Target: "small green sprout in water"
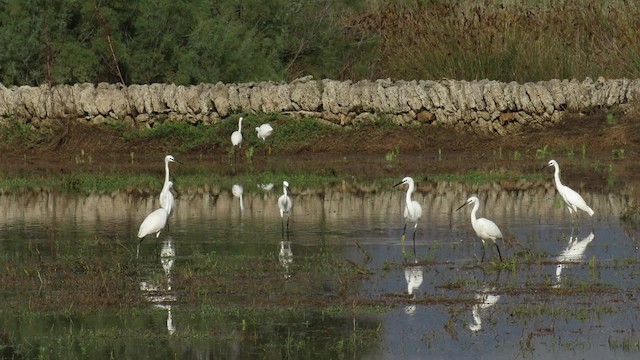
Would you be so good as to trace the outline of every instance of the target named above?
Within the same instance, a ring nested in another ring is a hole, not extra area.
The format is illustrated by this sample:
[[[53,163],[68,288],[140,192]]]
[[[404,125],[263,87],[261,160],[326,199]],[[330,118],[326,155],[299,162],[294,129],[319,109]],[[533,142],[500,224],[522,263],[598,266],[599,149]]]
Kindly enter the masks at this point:
[[[400,153],[399,148],[399,146],[395,146],[392,150],[386,153],[385,158],[387,162],[391,162],[395,160],[399,154]]]
[[[250,162],[252,161],[254,153],[254,147],[252,146],[245,151],[246,158],[247,156],[247,161]]]
[[[611,113],[608,113],[606,116],[606,117],[605,121],[607,125],[614,125],[618,122],[617,121],[615,114]]]
[[[625,153],[624,149],[614,149],[610,152],[612,152],[612,158],[615,159],[624,159],[625,155]]]
[[[521,160],[522,156],[520,152],[516,150],[516,151],[513,152],[513,160]]]
[[[586,160],[586,144],[582,144],[582,160]]]
[[[548,145],[544,145],[544,147],[540,149],[536,149],[536,158],[539,159],[544,159],[548,157],[549,155]]]

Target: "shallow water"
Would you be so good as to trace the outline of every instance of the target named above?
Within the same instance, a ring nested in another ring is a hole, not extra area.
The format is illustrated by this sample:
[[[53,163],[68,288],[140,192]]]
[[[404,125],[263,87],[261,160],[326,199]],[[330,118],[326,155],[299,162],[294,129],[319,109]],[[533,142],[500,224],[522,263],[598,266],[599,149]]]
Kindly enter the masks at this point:
[[[26,279],[33,285],[24,289],[12,282],[5,286],[2,296],[11,306],[0,313],[4,356],[12,356],[154,358],[339,358],[384,359],[407,358],[512,359],[517,358],[636,359],[640,350],[640,336],[636,331],[638,320],[638,230],[620,220],[620,215],[635,202],[624,190],[616,194],[597,192],[582,194],[596,213],[592,219],[582,213],[574,223],[549,183],[505,189],[496,184],[475,186],[443,182],[414,195],[424,209],[416,234],[415,259],[411,240],[414,229],[408,228],[406,245],[401,243],[403,190],[347,191],[340,187],[312,191],[293,187],[294,211],[284,235],[276,201],[281,189],[263,190],[246,183],[241,205],[230,189],[217,193],[184,193],[178,199],[168,232],[161,233],[157,243],[150,237],[141,244],[139,260],[135,261],[136,232],[144,216],[159,206],[156,198],[141,198],[125,193],[79,196],[42,192],[3,195],[0,204],[0,238],[5,280]],[[500,266],[493,244],[486,247],[486,262],[480,263],[483,248],[469,224],[470,207],[455,211],[473,193],[481,199],[479,214],[497,222],[508,239],[499,243],[506,265]],[[119,293],[123,300],[92,305],[88,299],[111,296],[110,291]],[[79,296],[88,285],[77,278],[94,273],[96,284],[85,297]],[[111,266],[118,275],[115,286],[107,287],[104,272]]]

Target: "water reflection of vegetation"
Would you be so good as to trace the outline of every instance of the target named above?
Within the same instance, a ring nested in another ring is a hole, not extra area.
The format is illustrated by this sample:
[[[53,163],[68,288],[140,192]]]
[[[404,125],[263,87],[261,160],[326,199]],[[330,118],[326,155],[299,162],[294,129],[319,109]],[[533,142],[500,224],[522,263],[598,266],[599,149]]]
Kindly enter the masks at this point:
[[[206,187],[211,190],[220,189],[231,189],[234,184],[249,184],[272,183],[285,177],[298,188],[304,188],[319,189],[331,184],[345,184],[361,189],[389,188],[397,181],[396,177],[384,177],[371,181],[367,179],[362,179],[362,185],[355,176],[345,179],[332,172],[321,171],[317,173],[286,171],[279,172],[267,171],[259,171],[248,174],[238,174],[232,177],[214,174],[208,169],[201,168],[182,172],[175,182],[176,188],[181,191]],[[28,176],[24,177],[6,176],[0,178],[0,189],[10,190],[47,189],[54,189],[70,193],[99,193],[130,189],[134,189],[141,193],[154,191],[162,186],[161,177],[154,174],[145,173],[108,175],[83,172],[76,172],[61,176]],[[432,175],[425,177],[425,181],[438,182],[455,182],[477,184],[489,183],[499,181],[533,181],[544,180],[548,176],[539,173],[525,174],[514,172],[493,172],[472,171],[465,174],[454,174]],[[256,192],[260,190],[257,186],[246,187],[245,192]]]
[[[214,253],[196,251],[171,270],[171,292],[179,295],[179,301],[172,306],[172,321],[181,325],[173,332],[167,332],[167,313],[147,305],[146,293],[140,294],[139,282],[149,277],[143,257],[140,264],[133,262],[133,245],[117,239],[75,239],[34,246],[26,258],[5,258],[0,278],[4,286],[4,305],[0,312],[0,326],[6,330],[0,338],[1,346],[14,357],[101,358],[106,354],[116,358],[143,358],[151,351],[157,351],[160,357],[186,357],[194,353],[219,358],[239,357],[292,358],[336,358],[347,354],[354,359],[375,351],[381,331],[381,321],[373,315],[383,310],[377,305],[360,304],[351,297],[362,277],[350,264],[333,256],[333,250],[311,254],[298,253],[289,278],[282,277],[276,248],[272,257],[253,255],[220,256]],[[146,251],[148,266],[158,272],[158,258]]]

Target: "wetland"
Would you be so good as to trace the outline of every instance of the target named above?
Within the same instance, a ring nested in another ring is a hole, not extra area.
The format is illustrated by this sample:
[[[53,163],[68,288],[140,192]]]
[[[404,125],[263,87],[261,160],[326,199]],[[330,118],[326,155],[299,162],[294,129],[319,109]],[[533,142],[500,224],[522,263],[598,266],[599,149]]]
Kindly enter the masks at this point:
[[[382,126],[347,130],[315,129],[314,136],[288,129],[295,142],[274,142],[270,154],[257,139],[250,139],[237,161],[221,140],[183,149],[183,138],[126,138],[121,129],[68,127],[43,141],[23,137],[4,144],[7,162],[0,177],[0,280],[4,305],[0,311],[0,352],[4,358],[323,358],[393,359],[398,358],[517,358],[636,359],[640,350],[638,330],[638,198],[636,125],[630,120],[608,125],[602,116],[590,116],[552,128],[502,138]],[[164,172],[162,158],[170,152],[183,163],[170,165],[176,188],[176,207],[159,238],[148,237],[142,243],[136,259],[137,230],[145,216],[157,207]],[[506,236],[499,244],[505,261],[500,262],[493,246],[486,246],[487,258],[481,263],[482,245],[471,228],[469,207],[455,210],[475,193],[480,199],[479,215],[495,221]],[[563,182],[581,193],[596,215],[571,218],[554,188],[551,169],[540,170],[553,157],[561,164]],[[413,198],[422,204],[423,214],[417,228],[415,254],[411,241],[401,243],[405,188],[392,186],[406,176],[413,176],[417,184]],[[290,183],[293,203],[289,231],[284,231],[276,202],[285,179]],[[288,126],[283,119],[271,119],[276,130]],[[16,146],[27,139],[32,146]]]

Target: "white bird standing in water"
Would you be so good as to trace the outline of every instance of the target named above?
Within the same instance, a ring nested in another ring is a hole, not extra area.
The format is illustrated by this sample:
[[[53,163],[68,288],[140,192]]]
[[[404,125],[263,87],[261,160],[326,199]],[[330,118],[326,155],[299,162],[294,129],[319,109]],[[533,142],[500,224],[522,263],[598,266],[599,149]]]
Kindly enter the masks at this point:
[[[243,139],[241,129],[242,131],[242,125],[243,117],[240,117],[238,123],[238,130],[233,132],[231,135],[231,141],[233,146],[237,146],[241,149],[241,144]]]
[[[553,166],[555,168],[554,175],[554,182],[557,190],[560,195],[564,201],[571,215],[576,212],[576,218],[578,209],[582,210],[586,212],[591,216],[593,216],[594,212],[586,203],[582,196],[578,193],[572,189],[562,184],[560,180],[560,169],[558,163],[554,160],[550,160],[545,167],[549,167]]]
[[[160,233],[164,228],[167,222],[168,215],[168,211],[164,206],[152,212],[145,218],[140,226],[139,231],[137,235],[140,239],[137,248],[137,258],[139,254],[139,248],[141,243],[146,236],[155,233],[157,239],[159,237]],[[168,183],[168,187],[169,191],[172,188],[173,184],[170,180]]]
[[[404,213],[405,222],[401,239],[402,244],[404,245],[407,223],[414,223],[413,241],[413,245],[414,255],[415,257],[415,239],[418,222],[422,215],[422,208],[420,204],[416,201],[411,198],[413,192],[415,188],[414,180],[410,177],[406,177],[400,182],[393,186],[396,187],[404,184],[408,184],[408,187],[406,195],[406,205]],[[403,254],[404,252],[404,246],[403,247]]]
[[[167,155],[165,158],[165,181],[159,198],[160,206],[167,210],[168,215],[170,215],[173,209],[175,204],[175,200],[173,195],[170,189],[169,182],[170,184],[170,176],[169,163],[174,162],[181,163],[175,159],[172,155]]]
[[[456,211],[465,206],[473,203],[474,206],[471,212],[471,219],[472,227],[478,237],[482,240],[483,246],[483,253],[481,261],[484,261],[485,255],[485,249],[486,241],[492,241],[495,245],[499,255],[500,261],[502,262],[501,252],[496,241],[498,239],[503,239],[503,235],[497,225],[492,221],[485,218],[476,218],[476,214],[479,207],[479,198],[471,195],[465,203],[456,209]]]
[[[292,206],[292,202],[291,198],[287,194],[289,188],[289,184],[287,181],[283,181],[283,195],[280,196],[278,200],[278,205],[280,213],[282,224],[282,231],[284,234],[284,214],[287,213],[287,232],[289,228],[289,221],[290,213]]]

